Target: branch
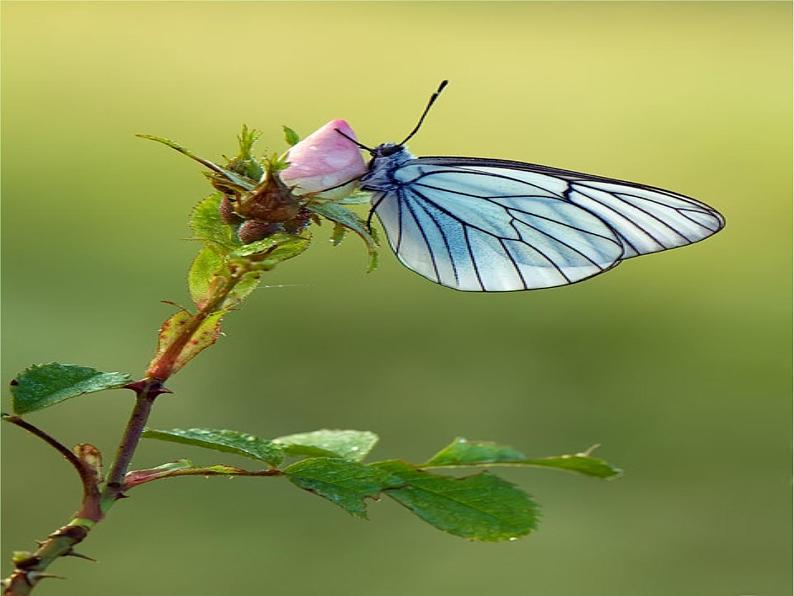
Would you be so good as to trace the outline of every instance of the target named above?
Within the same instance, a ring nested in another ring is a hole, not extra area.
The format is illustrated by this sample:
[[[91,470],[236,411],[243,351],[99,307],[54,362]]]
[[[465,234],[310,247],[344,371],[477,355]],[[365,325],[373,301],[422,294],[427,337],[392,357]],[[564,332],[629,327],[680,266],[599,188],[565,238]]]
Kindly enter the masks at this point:
[[[27,596],[42,579],[58,577],[45,572],[48,566],[56,559],[63,556],[77,556],[83,558],[89,558],[74,552],[73,547],[84,539],[94,523],[89,520],[77,518],[49,535],[47,539],[40,543],[40,547],[32,554],[14,561],[15,566],[14,570],[8,578],[3,580],[4,596]]]
[[[158,468],[147,469],[131,471],[125,476],[124,489],[129,489],[151,481],[182,476],[202,476],[206,477],[217,476],[235,477],[239,476],[248,477],[266,477],[283,475],[282,471],[278,469],[269,469],[253,471],[226,465],[215,465],[203,467],[190,467],[165,470]]]
[[[102,495],[101,506],[104,513],[114,502],[123,497],[123,480],[131,462],[150,414],[154,401],[159,394],[170,392],[159,380],[147,378],[126,386],[136,392],[136,403],[131,414],[121,441],[117,449],[115,460],[109,472],[107,482]]]
[[[69,449],[52,436],[18,416],[3,413],[1,418],[5,421],[20,427],[26,430],[44,441],[59,452],[76,470],[85,484],[85,469],[82,461]]]
[[[3,414],[4,420],[26,430],[44,441],[58,451],[76,470],[80,478],[83,488],[83,498],[81,507],[74,517],[81,519],[86,519],[96,522],[100,520],[102,516],[99,506],[99,495],[98,484],[99,480],[96,468],[88,462],[80,458],[76,453],[69,449],[49,434],[18,416]]]
[[[3,594],[7,596],[26,596],[40,580],[54,576],[45,572],[50,563],[61,556],[81,556],[73,551],[73,547],[84,539],[94,524],[103,518],[99,503],[98,477],[96,468],[69,449],[49,434],[17,416],[3,414],[3,419],[26,430],[41,439],[54,448],[76,469],[83,485],[83,497],[80,509],[75,514],[74,519],[48,536],[34,553],[14,560],[14,569],[10,576],[3,582],[4,590]],[[88,445],[81,445],[79,453],[89,454]],[[94,453],[96,448],[91,447]]]
[[[146,378],[126,386],[137,393],[137,401],[127,425],[124,435],[118,447],[115,460],[109,473],[107,483],[102,495],[101,509],[106,512],[114,502],[123,497],[124,479],[150,414],[155,399],[159,394],[171,392],[162,384],[173,374],[178,359],[204,321],[215,312],[221,309],[223,302],[250,269],[247,264],[238,268],[217,289],[209,301],[194,315],[189,319],[168,348],[151,363]]]

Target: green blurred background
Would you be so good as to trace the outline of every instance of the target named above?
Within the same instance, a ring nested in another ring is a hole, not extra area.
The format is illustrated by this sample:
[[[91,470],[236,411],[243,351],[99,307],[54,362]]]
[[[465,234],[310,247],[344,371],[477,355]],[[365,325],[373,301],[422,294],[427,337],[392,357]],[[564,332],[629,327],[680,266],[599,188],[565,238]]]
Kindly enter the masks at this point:
[[[273,272],[270,283],[227,321],[227,337],[169,383],[176,394],[159,400],[152,426],[226,426],[267,437],[323,427],[373,429],[383,438],[374,456],[423,459],[456,435],[508,443],[535,455],[576,451],[601,442],[600,454],[626,469],[625,478],[609,483],[539,469],[506,473],[544,505],[540,531],[516,544],[471,544],[428,527],[392,502],[373,503],[368,524],[278,479],[178,479],[137,489],[92,535],[82,549],[102,562],[60,561],[53,569],[70,581],[43,583],[40,594],[243,594],[307,595],[489,594],[563,596],[788,595],[790,366],[791,8],[788,3],[3,3],[3,376],[6,381],[31,362],[65,361],[140,374],[153,351],[155,330],[171,310],[159,300],[187,301],[183,275],[197,245],[185,241],[187,211],[208,189],[195,163],[132,134],[146,132],[175,138],[207,157],[231,152],[242,121],[265,131],[265,147],[282,150],[281,123],[305,135],[332,118],[347,118],[365,144],[397,139],[410,130],[428,95],[443,77],[453,81],[411,147],[415,153],[487,156],[524,160],[649,183],[695,196],[719,208],[729,220],[726,231],[697,246],[631,261],[609,274],[569,288],[500,295],[465,294],[443,289],[407,271],[385,250],[380,271],[365,275],[366,255],[355,238],[333,250],[321,228],[311,252]],[[43,444],[10,427],[3,429],[3,570],[13,549],[25,549],[69,518],[80,490],[68,467]],[[131,406],[130,394],[115,392],[74,400],[30,418],[69,443],[90,440],[110,452]],[[238,462],[177,445],[144,443],[136,461],[143,467],[186,455],[201,463]]]

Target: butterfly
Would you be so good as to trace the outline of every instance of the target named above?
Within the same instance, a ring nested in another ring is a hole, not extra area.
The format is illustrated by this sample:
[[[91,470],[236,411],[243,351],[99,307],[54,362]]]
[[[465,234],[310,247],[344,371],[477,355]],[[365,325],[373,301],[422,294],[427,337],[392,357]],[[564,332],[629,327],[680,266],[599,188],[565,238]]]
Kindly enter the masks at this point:
[[[535,164],[497,159],[440,156],[414,157],[404,146],[419,130],[430,109],[448,82],[444,80],[427,104],[416,126],[403,141],[369,148],[337,130],[372,156],[366,173],[359,179],[360,188],[373,194],[370,218],[375,214],[383,226],[390,246],[403,265],[434,282],[456,290],[487,292],[543,289],[576,283],[612,269],[626,259],[691,244],[711,236],[724,227],[725,221],[720,213],[700,201],[656,187]]]

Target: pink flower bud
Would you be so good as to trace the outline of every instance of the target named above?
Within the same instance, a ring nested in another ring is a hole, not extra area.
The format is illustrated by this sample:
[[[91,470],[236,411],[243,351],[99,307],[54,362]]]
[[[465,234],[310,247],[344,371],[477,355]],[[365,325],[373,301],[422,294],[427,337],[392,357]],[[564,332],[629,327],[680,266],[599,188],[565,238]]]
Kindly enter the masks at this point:
[[[341,199],[351,193],[356,186],[358,178],[367,171],[366,165],[357,146],[336,131],[336,128],[353,139],[357,137],[345,120],[333,120],[322,127],[292,147],[287,154],[287,160],[291,165],[279,174],[285,184],[294,188],[293,192],[298,195],[332,189],[318,196],[329,199]],[[339,185],[352,180],[349,184],[336,188]]]

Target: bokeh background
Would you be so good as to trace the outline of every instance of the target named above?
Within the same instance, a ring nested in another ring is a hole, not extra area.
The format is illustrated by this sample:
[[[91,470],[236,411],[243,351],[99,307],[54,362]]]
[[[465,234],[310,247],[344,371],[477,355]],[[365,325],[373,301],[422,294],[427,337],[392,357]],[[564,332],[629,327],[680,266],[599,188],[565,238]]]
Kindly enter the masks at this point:
[[[544,505],[539,532],[514,544],[472,544],[431,529],[391,501],[371,505],[371,522],[358,521],[324,501],[276,479],[177,479],[140,488],[93,533],[82,550],[101,559],[99,564],[64,559],[53,568],[70,581],[42,583],[41,595],[140,594],[510,595],[587,596],[788,595],[789,534],[791,82],[791,6],[786,3],[139,3],[3,2],[3,377],[6,381],[31,362],[63,361],[140,374],[151,355],[157,326],[172,311],[159,300],[187,301],[183,275],[197,246],[185,240],[187,212],[209,190],[195,163],[132,134],[146,132],[175,138],[207,157],[231,153],[242,121],[265,131],[263,149],[282,150],[281,123],[306,134],[332,118],[347,118],[366,144],[404,136],[441,78],[453,81],[411,147],[415,153],[487,156],[531,161],[654,184],[698,197],[725,212],[727,230],[693,247],[630,261],[607,275],[568,288],[500,295],[463,294],[438,287],[403,269],[386,249],[380,270],[365,275],[366,256],[355,237],[334,250],[321,229],[310,252],[271,274],[272,288],[260,290],[226,325],[227,336],[169,383],[176,395],[161,398],[151,424],[156,427],[214,426],[240,429],[267,437],[323,427],[373,429],[383,437],[374,457],[425,458],[457,435],[502,441],[536,455],[573,452],[601,442],[600,454],[627,470],[624,478],[608,483],[541,469],[505,472]],[[45,446],[12,427],[3,429],[3,570],[13,549],[25,549],[69,518],[80,489],[67,466]],[[68,442],[92,441],[110,453],[130,409],[131,393],[110,392],[68,402],[29,418]],[[239,461],[175,444],[143,444],[136,462],[142,467],[185,456],[204,463]]]

